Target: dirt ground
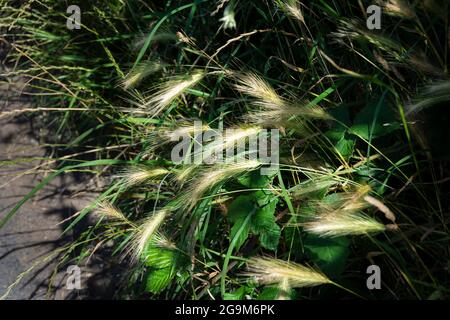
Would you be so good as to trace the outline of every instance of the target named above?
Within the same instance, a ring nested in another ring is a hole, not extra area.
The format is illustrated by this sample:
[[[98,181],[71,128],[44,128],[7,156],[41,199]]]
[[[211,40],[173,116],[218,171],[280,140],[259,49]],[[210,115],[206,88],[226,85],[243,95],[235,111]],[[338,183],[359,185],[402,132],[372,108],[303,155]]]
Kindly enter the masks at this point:
[[[114,284],[112,282],[115,276],[105,264],[101,257],[94,257],[88,266],[81,266],[81,290],[70,290],[66,288],[67,275],[65,269],[55,272],[59,260],[53,251],[74,239],[73,233],[62,234],[65,225],[61,222],[80,210],[89,202],[85,198],[73,196],[82,188],[84,183],[75,176],[66,174],[58,177],[35,195],[31,200],[24,204],[14,217],[0,230],[0,297],[8,299],[59,299],[112,298]],[[40,145],[38,140],[40,135],[32,116],[28,113],[12,116],[4,113],[31,107],[25,95],[18,95],[23,88],[16,84],[10,84],[0,80],[0,219],[6,216],[11,209],[42,180],[52,167],[42,159],[48,157],[48,150]],[[19,279],[22,280],[13,288],[7,289]],[[6,70],[0,66],[0,75]],[[9,293],[5,298],[5,293]]]

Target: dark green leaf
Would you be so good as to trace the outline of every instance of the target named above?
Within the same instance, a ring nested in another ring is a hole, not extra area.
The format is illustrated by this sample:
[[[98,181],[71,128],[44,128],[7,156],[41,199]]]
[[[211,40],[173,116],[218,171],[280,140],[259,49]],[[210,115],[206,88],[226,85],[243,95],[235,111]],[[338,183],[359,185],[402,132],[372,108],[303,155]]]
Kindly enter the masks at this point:
[[[231,293],[226,293],[223,298],[225,299],[223,300],[242,300],[244,297],[246,289],[246,287],[242,286],[240,288]]]
[[[331,276],[335,276],[336,277],[340,275],[344,269],[349,252],[349,243],[348,239],[344,237],[334,238],[321,238],[309,234],[304,243],[309,258],[317,264],[322,271]]]
[[[154,269],[148,272],[146,282],[146,291],[153,293],[158,293],[165,289],[170,283],[175,274],[172,267],[165,268],[159,269]]]

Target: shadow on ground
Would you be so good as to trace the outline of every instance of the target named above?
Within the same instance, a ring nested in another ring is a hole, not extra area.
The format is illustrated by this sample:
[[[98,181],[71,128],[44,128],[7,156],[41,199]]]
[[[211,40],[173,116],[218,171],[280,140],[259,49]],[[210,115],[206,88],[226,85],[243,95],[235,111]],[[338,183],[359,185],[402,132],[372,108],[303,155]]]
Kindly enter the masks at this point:
[[[86,205],[93,196],[87,197],[85,178],[72,174],[65,174],[55,178],[20,208],[16,215],[0,230],[0,296],[8,293],[5,299],[108,299],[113,298],[120,281],[120,264],[112,262],[110,249],[106,246],[99,249],[87,262],[81,265],[81,290],[68,290],[66,285],[69,278],[66,271],[72,257],[77,255],[81,249],[75,248],[66,256],[67,251],[58,252],[59,248],[67,247],[79,234],[85,230],[89,223],[86,219],[69,232],[63,233],[68,224],[68,219]],[[39,145],[39,135],[35,123],[35,118],[27,114],[2,116],[3,113],[30,107],[29,99],[19,94],[23,89],[19,82],[12,84],[7,82],[0,75],[0,219],[4,218],[17,204],[27,194],[54,168],[52,164],[46,165],[49,150]],[[0,65],[0,74],[11,71]],[[83,190],[82,196],[73,196]]]

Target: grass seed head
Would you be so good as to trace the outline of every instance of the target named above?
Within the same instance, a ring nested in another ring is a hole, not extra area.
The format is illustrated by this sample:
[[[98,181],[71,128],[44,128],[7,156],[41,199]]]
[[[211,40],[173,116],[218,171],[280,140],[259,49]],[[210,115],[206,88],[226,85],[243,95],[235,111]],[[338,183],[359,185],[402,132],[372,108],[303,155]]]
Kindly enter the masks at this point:
[[[185,90],[194,86],[204,77],[204,72],[198,71],[188,76],[179,79],[171,80],[159,86],[157,92],[150,96],[150,98],[142,103],[141,107],[148,110],[153,116],[157,115],[163,110],[172,102],[182,94]]]
[[[213,165],[202,172],[192,171],[195,172],[194,178],[189,181],[189,186],[183,199],[184,207],[191,210],[203,196],[215,186],[216,186],[239,174],[258,168],[262,164],[258,161],[254,160],[244,160],[243,161],[236,163]]]
[[[159,228],[169,214],[169,211],[165,209],[161,209],[150,216],[144,220],[142,224],[138,226],[135,230],[131,240],[130,245],[131,246],[129,250],[131,254],[131,258],[133,262],[137,262],[141,258],[144,251],[147,245],[157,233]]]
[[[253,73],[248,73],[244,74],[233,74],[237,81],[235,87],[238,91],[242,93],[250,96],[255,99],[255,104],[263,107],[274,108],[281,108],[285,105],[285,101],[279,96],[270,84],[267,83],[264,79],[257,75]]]
[[[98,205],[96,212],[102,216],[103,216],[109,219],[120,221],[126,223],[130,223],[130,222],[123,213],[120,209],[110,203],[111,202],[104,201]]]
[[[334,237],[350,235],[361,235],[381,232],[385,231],[386,227],[374,219],[362,214],[352,213],[349,214],[336,212],[336,213],[325,214],[317,217],[311,221],[302,224],[306,232],[312,233],[324,237]]]
[[[224,30],[231,29],[236,29],[236,24],[234,8],[234,4],[233,3],[229,3],[231,4],[227,5],[224,11],[223,17],[218,20],[221,22],[222,22],[222,27]]]
[[[164,66],[161,62],[151,61],[149,62],[143,63],[132,69],[119,83],[119,84],[124,90],[128,90],[133,88],[137,86],[143,79],[152,74],[162,69]]]
[[[305,24],[304,16],[301,8],[299,2],[295,1],[294,2],[288,3],[283,3],[282,6],[283,10],[288,14],[302,23]]]
[[[294,263],[266,257],[258,257],[256,258],[252,258],[248,263],[248,271],[245,275],[253,278],[261,284],[270,285],[275,285],[293,288],[308,287],[331,283],[330,279],[320,272],[309,267]]]
[[[170,173],[168,170],[163,168],[153,168],[151,169],[144,166],[138,166],[136,167],[131,167],[116,175],[116,178],[123,178],[124,180],[123,185],[127,188],[135,186],[146,182],[152,179],[159,178]]]
[[[378,1],[379,4],[383,7],[383,11],[390,15],[395,16],[396,16],[407,19],[411,19],[416,17],[415,12],[413,8],[408,2],[409,1],[401,0],[389,0],[385,1]]]

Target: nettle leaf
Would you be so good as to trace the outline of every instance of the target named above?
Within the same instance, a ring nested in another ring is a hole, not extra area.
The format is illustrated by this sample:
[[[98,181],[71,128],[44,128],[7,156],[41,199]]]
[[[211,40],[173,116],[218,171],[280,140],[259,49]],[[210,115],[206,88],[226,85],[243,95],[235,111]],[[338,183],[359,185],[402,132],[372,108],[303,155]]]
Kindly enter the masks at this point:
[[[278,246],[281,233],[281,230],[279,226],[274,222],[271,224],[266,226],[266,228],[262,229],[259,233],[259,239],[262,247],[266,248],[266,249],[275,251],[276,250]]]
[[[235,246],[236,250],[240,250],[238,249],[244,244],[248,237],[250,232],[250,224],[245,224],[244,227],[243,225],[245,220],[246,219],[239,219],[237,220],[236,220],[233,226],[230,231],[230,239],[234,239],[239,230],[243,227],[243,229],[240,234],[238,239],[236,241]]]
[[[231,293],[225,293],[224,297],[222,298],[225,300],[241,300],[244,298],[246,291],[247,288],[245,286],[241,286],[240,288]]]
[[[281,292],[280,288],[272,286],[266,286],[268,287],[264,287],[264,288],[260,294],[258,295],[257,300],[277,300],[280,296]],[[283,293],[283,295],[287,295],[289,299],[295,299],[296,292],[292,289],[290,289],[288,293]]]
[[[329,110],[327,110],[333,118],[339,121],[339,127],[343,127],[341,123],[345,126],[349,126],[352,124],[351,122],[349,109],[347,105],[342,104],[342,105],[333,108]]]
[[[330,130],[325,133],[326,137],[333,143],[334,143],[336,151],[344,158],[347,159],[353,154],[355,143],[355,137],[349,134],[347,129],[340,125],[338,128]]]
[[[268,287],[264,287],[264,288],[260,294],[258,295],[257,300],[276,300],[279,294],[279,288],[271,286]]]
[[[168,248],[156,247],[150,243],[145,250],[143,255],[144,259],[144,264],[148,269],[146,276],[146,292],[158,293],[165,289],[171,282],[171,281],[179,270],[182,274],[186,268],[185,268],[189,263],[188,259],[174,250]]]
[[[260,235],[259,239],[263,247],[270,250],[276,250],[279,240],[281,232],[280,227],[276,223],[275,212],[276,206],[278,202],[278,198],[272,197],[271,199],[267,199],[268,202],[263,206],[261,208],[257,209],[253,217],[250,225],[252,232]]]
[[[239,183],[246,187],[251,188],[262,188],[266,186],[272,182],[274,176],[272,175],[261,175],[260,170],[253,170],[255,171],[248,172],[242,176],[237,179]]]
[[[390,133],[401,128],[401,124],[395,119],[395,113],[390,110],[388,106],[383,100],[379,102],[370,103],[357,114],[353,124],[349,130],[349,132],[368,140],[382,136]]]
[[[272,194],[261,191],[257,191],[247,195],[242,195],[236,198],[231,204],[228,209],[228,220],[233,223],[230,233],[230,238],[233,239],[249,214],[252,215],[250,222],[241,233],[236,243],[236,248],[239,249],[247,239],[250,232],[258,236],[262,247],[271,250],[276,250],[278,245],[281,232],[280,227],[276,224],[275,213],[276,206],[279,199]]]
[[[146,291],[156,294],[162,291],[168,286],[175,275],[174,268],[172,267],[167,267],[160,269],[155,269],[148,271],[146,281]]]
[[[312,235],[308,235],[303,243],[309,258],[318,265],[320,269],[328,275],[337,277],[345,270],[345,264],[349,254],[349,241],[346,237],[326,238],[322,238]]]
[[[238,220],[242,220],[246,218],[248,214],[250,214],[254,208],[254,196],[252,195],[240,195],[232,202],[228,208],[228,210],[227,217],[230,222],[237,222]]]
[[[325,133],[326,137],[335,145],[336,150],[343,158],[348,159],[353,153],[355,142],[355,137],[351,136],[346,128],[351,125],[350,114],[347,106],[343,105],[330,110],[330,114],[338,121],[333,129],[330,130]]]
[[[174,265],[175,261],[175,256],[173,251],[168,249],[151,246],[148,246],[144,252],[143,256],[144,258],[144,264],[149,267],[158,268],[165,268]]]

